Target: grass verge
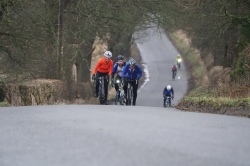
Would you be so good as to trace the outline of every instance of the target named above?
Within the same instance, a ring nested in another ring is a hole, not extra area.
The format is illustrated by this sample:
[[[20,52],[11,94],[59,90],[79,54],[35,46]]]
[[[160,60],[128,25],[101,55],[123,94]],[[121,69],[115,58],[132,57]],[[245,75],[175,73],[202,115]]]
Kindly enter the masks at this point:
[[[235,116],[239,116],[250,117],[250,97],[240,98],[230,98],[224,95],[224,96],[220,95],[220,96],[217,95],[219,90],[211,89],[203,85],[203,79],[207,72],[204,65],[200,62],[202,61],[198,52],[193,49],[186,43],[180,38],[174,34],[167,34],[181,54],[187,65],[194,81],[193,89],[191,89],[187,95],[182,99],[176,107],[181,110],[191,111],[196,112],[211,113],[231,115]]]

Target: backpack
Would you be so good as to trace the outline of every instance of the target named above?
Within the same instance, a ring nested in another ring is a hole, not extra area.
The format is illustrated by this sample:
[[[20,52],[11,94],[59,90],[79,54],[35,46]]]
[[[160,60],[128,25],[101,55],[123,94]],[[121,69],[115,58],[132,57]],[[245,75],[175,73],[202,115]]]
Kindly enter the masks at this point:
[[[172,68],[172,70],[177,70],[177,68],[175,64]]]

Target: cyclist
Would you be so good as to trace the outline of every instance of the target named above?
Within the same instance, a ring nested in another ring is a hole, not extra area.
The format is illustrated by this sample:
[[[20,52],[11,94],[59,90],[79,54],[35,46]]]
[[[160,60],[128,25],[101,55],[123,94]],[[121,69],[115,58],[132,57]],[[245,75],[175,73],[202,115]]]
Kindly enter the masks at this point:
[[[180,59],[181,62],[182,59],[179,53],[176,58],[176,59],[178,63]]]
[[[105,103],[107,106],[108,102],[107,104],[108,89],[109,77],[112,73],[113,61],[111,60],[112,54],[110,51],[106,51],[104,54],[104,57],[100,58],[93,70],[92,74],[92,80],[94,80],[96,78],[103,77],[107,79],[107,81],[104,81],[104,85],[105,99]],[[95,95],[96,99],[98,97],[98,93],[99,81],[96,81],[96,88]]]
[[[164,88],[163,93],[163,98],[164,98],[163,102],[163,106],[166,107],[166,105],[165,101],[168,96],[172,98],[173,101],[174,97],[174,92],[173,88],[169,85],[166,85],[168,86]],[[170,107],[171,105],[171,99],[170,101]]]
[[[114,65],[113,67],[111,79],[111,85],[113,85],[114,81],[114,75],[117,74],[115,80],[121,80],[122,72],[127,63],[124,61],[124,57],[122,55],[118,55],[116,59],[117,61]],[[115,88],[117,92],[119,88],[118,85],[118,84],[115,84]]]
[[[177,64],[179,69],[181,65],[180,64],[182,60],[182,59],[181,57],[179,53],[176,58]]]
[[[175,74],[176,76],[177,72],[177,67],[175,63],[172,67],[172,74],[174,75]]]
[[[127,94],[127,89],[128,83],[128,79],[132,80],[130,82],[133,88],[133,106],[137,105],[136,104],[137,93],[138,85],[138,80],[141,78],[142,74],[142,70],[140,66],[136,65],[136,61],[132,58],[128,61],[128,63],[125,67],[122,73],[122,77],[124,82],[124,89],[125,97]]]

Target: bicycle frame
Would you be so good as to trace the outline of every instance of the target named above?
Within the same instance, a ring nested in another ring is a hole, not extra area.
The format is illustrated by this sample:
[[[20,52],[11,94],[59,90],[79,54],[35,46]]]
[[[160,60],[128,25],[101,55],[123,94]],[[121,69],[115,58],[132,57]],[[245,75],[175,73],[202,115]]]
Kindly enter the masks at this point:
[[[115,104],[116,106],[119,101],[121,106],[123,104],[124,96],[123,87],[120,80],[118,78],[114,84],[118,84],[119,89],[118,90],[116,94],[115,100]]]
[[[165,103],[166,107],[170,107],[171,105],[171,97],[169,96],[168,95],[165,99]]]
[[[105,95],[104,86],[102,82],[104,82],[102,81],[103,79],[104,77],[104,80],[106,79],[108,81],[107,77],[105,77],[101,76],[103,77],[96,78],[99,82],[98,92],[99,98],[99,100],[100,104],[104,104],[105,99]]]
[[[137,84],[137,80],[132,80],[128,79],[127,81],[128,81],[127,91],[126,102],[127,105],[132,105],[133,99],[133,86],[131,84],[132,81],[136,81]]]

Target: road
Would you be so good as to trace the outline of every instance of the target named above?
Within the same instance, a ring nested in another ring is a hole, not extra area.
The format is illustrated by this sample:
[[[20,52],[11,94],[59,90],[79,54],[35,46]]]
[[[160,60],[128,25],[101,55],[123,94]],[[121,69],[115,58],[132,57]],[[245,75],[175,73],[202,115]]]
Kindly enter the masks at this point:
[[[142,56],[143,62],[147,67],[149,71],[149,81],[143,87],[140,91],[142,93],[138,95],[137,105],[146,106],[163,107],[163,88],[170,84],[173,88],[175,93],[175,97],[171,104],[176,105],[179,101],[184,95],[187,91],[188,87],[188,82],[189,76],[187,72],[186,67],[184,63],[181,64],[181,68],[177,70],[177,75],[176,79],[172,80],[172,68],[173,64],[176,64],[176,57],[178,53],[173,45],[161,29],[157,30],[156,28],[152,28],[134,35],[135,38],[142,37],[144,38],[136,41],[138,47]]]
[[[163,166],[170,165],[181,166],[185,165],[200,166],[209,166],[213,165],[224,166],[249,166],[250,146],[250,120],[246,118],[234,117],[219,115],[182,112],[174,109],[170,109],[136,106],[138,107],[105,106],[91,105],[87,106],[77,105],[63,105],[59,106],[14,107],[0,108],[0,166],[35,166],[80,166],[84,165],[93,166],[157,166]]]
[[[81,166],[83,165],[92,166],[164,166],[168,165],[179,166],[187,165],[198,166],[249,166],[250,162],[249,158],[250,154],[250,119],[248,118],[179,111],[173,108],[162,108],[162,91],[165,85],[171,83],[176,90],[175,103],[182,97],[187,88],[187,76],[183,67],[179,73],[181,77],[179,80],[172,81],[168,69],[174,61],[176,51],[166,37],[159,38],[157,34],[151,36],[151,40],[138,44],[141,51],[145,55],[143,59],[145,63],[149,67],[150,80],[140,91],[136,107],[129,107],[110,105],[64,105],[44,106],[4,107],[0,108],[0,166]]]

